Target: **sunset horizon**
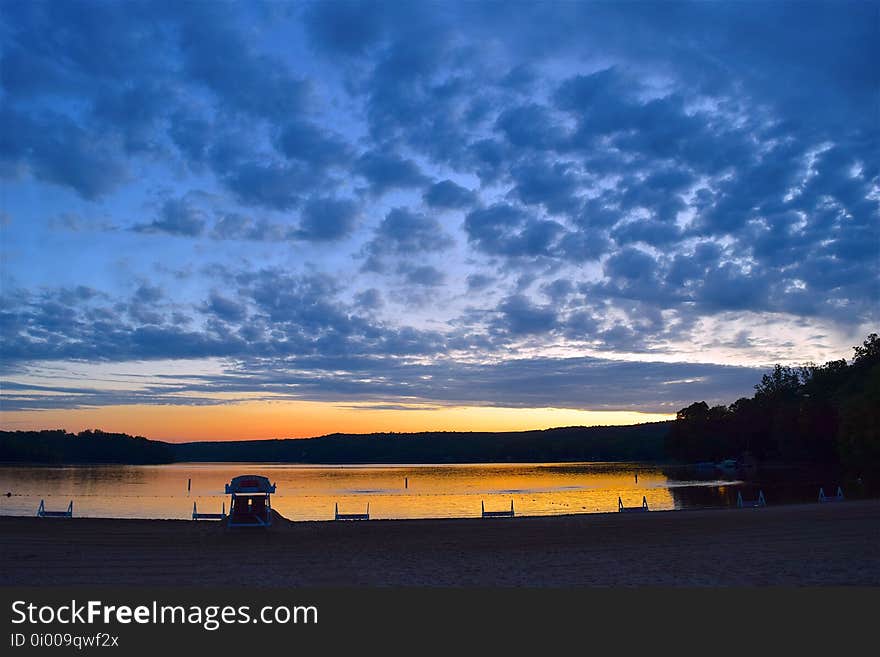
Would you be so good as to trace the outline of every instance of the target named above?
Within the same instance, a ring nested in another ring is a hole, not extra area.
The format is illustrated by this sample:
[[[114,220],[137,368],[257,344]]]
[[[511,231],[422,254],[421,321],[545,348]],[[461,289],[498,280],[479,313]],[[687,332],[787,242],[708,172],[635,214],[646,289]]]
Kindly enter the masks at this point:
[[[422,410],[417,408],[377,410],[338,407],[332,404],[285,402],[271,403],[257,402],[218,409],[214,407],[175,407],[129,406],[92,412],[88,410],[43,411],[34,415],[32,420],[17,420],[15,424],[7,422],[0,429],[5,430],[34,431],[62,429],[72,433],[88,430],[122,433],[171,442],[289,439],[303,439],[339,433],[352,434],[442,432],[496,432],[529,431],[572,426],[626,426],[674,419],[675,414],[579,411],[568,409],[531,409],[468,407],[430,408]],[[290,423],[291,429],[283,429],[284,423]],[[302,416],[306,421],[289,420]]]

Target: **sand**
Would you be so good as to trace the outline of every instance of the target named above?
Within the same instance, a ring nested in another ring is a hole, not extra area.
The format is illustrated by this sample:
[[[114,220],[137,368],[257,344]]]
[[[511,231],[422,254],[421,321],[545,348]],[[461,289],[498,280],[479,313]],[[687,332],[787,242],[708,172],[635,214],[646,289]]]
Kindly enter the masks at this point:
[[[746,509],[728,509],[522,518],[291,523],[281,519],[269,530],[230,530],[211,522],[104,519],[52,519],[0,517],[0,585],[116,585],[196,586],[231,585],[336,587],[342,586],[563,587],[606,586],[880,585],[880,499]]]

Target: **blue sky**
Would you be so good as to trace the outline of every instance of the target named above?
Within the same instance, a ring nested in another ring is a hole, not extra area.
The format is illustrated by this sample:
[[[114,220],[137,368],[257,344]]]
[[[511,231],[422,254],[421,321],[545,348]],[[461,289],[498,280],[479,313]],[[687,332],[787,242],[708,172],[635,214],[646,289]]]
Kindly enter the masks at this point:
[[[359,3],[9,2],[2,5],[0,95],[2,405],[6,424],[19,412],[133,404],[226,405],[254,399],[296,400],[393,408],[457,406],[672,412],[697,398],[728,402],[747,394],[769,363],[844,358],[877,324],[880,235],[878,229],[879,3]]]

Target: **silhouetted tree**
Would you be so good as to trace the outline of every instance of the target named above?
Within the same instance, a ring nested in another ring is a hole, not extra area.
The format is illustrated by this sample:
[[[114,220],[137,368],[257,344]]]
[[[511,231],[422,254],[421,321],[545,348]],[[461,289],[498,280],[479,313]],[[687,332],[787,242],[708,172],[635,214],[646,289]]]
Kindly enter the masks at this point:
[[[851,369],[854,375],[844,385],[841,396],[838,447],[841,459],[845,465],[856,470],[880,470],[880,339],[876,333],[871,333],[861,346],[854,347],[855,357]]]
[[[861,346],[854,347],[854,357],[851,365],[842,359],[827,362],[822,366],[809,363],[797,368],[777,365],[756,384],[753,398],[741,398],[727,408],[722,406],[711,408],[704,402],[697,402],[679,411],[666,443],[668,455],[681,460],[712,460],[748,453],[762,460],[776,460],[842,463],[852,468],[880,469],[880,341],[876,333],[871,333]]]
[[[110,463],[149,464],[168,463],[174,460],[171,446],[167,443],[149,440],[143,437],[116,433],[106,433],[99,430],[88,430],[75,434],[60,430],[0,432],[0,462],[60,463]]]
[[[870,367],[880,362],[880,337],[875,333],[871,333],[861,346],[854,347],[855,355],[852,365]]]

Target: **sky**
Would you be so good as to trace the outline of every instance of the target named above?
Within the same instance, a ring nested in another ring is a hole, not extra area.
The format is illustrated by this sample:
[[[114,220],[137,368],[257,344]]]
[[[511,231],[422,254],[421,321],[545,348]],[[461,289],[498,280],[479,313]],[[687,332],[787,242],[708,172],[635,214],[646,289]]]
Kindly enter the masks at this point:
[[[880,3],[273,2],[42,2],[7,0],[0,5],[0,422],[4,429],[99,428],[173,440],[298,437],[341,431],[506,430],[664,420],[691,402],[727,403],[748,395],[769,366],[843,359],[877,326],[880,291],[880,72]]]

